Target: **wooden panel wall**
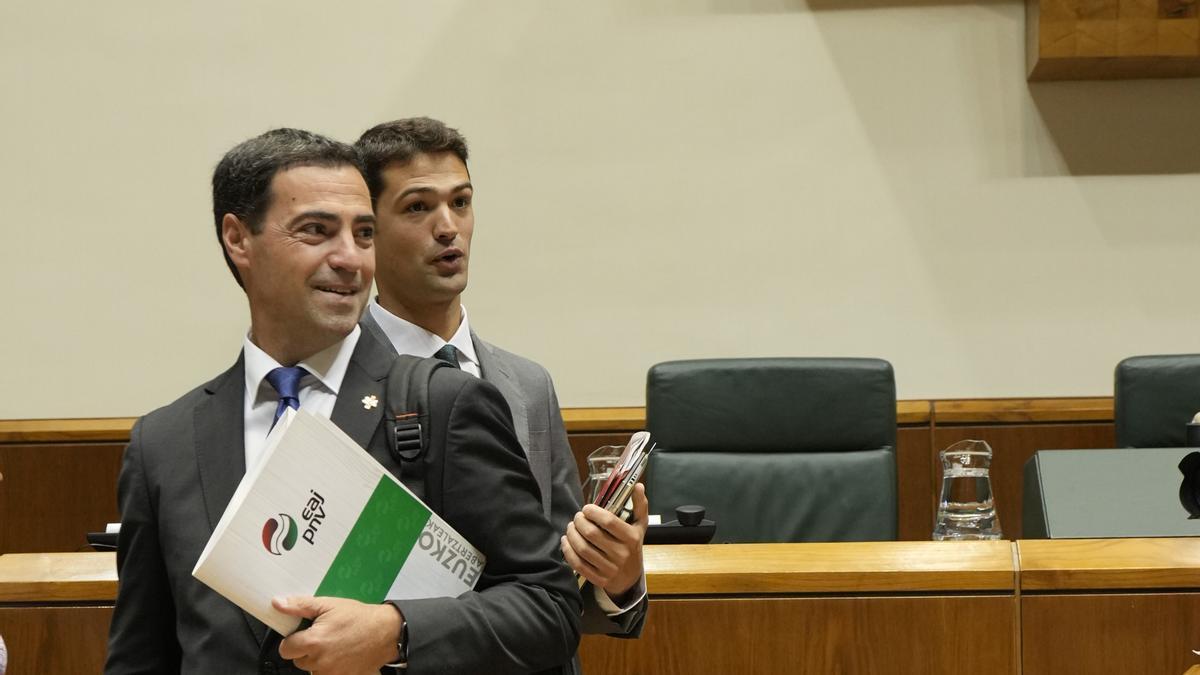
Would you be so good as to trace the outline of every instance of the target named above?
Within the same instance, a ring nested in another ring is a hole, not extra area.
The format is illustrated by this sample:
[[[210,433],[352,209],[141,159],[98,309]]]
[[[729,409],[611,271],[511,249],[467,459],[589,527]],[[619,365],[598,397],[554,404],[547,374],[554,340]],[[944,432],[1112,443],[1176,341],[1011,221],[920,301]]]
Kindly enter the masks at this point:
[[[855,598],[792,600],[741,600],[751,606],[713,609],[729,601],[653,600],[642,641],[627,641],[592,635],[585,636],[579,649],[588,675],[612,674],[722,672],[789,673],[801,672],[944,673],[966,672],[965,663],[984,661],[973,673],[1014,673],[1013,645],[1005,624],[1012,621],[1013,599],[996,596],[936,598]],[[1020,660],[1023,675],[1057,675],[1061,673],[1182,673],[1197,662],[1195,655],[1178,646],[1193,644],[1200,628],[1200,594],[1131,594],[1023,595],[1020,601],[1022,633]],[[43,673],[98,673],[102,671],[111,606],[63,606],[43,607],[0,607],[0,630],[10,648],[8,675],[39,675]],[[932,654],[931,634],[951,623],[973,621],[982,610],[984,623],[970,623],[972,631],[948,631],[961,637],[963,657]],[[988,639],[969,640],[979,629]],[[653,647],[666,642],[672,645],[670,651]]]
[[[930,452],[932,440],[932,428],[928,425],[902,426],[897,433],[898,506],[898,537],[902,540],[929,540],[932,529],[936,498]]]
[[[1021,536],[1021,496],[1023,463],[1038,449],[1113,447],[1112,399],[1088,399],[1018,399],[967,401],[900,401],[898,407],[899,538],[906,540],[929,539],[940,481],[939,450],[965,437],[986,439],[996,452],[992,481],[1006,538]],[[77,551],[85,547],[84,534],[118,518],[114,491],[122,451],[133,419],[0,421],[0,502],[0,553],[39,551]],[[581,480],[586,480],[586,455],[598,446],[624,443],[632,432],[644,427],[644,409],[639,408],[565,409],[564,417]]]
[[[85,536],[88,531],[103,531],[106,523],[120,520],[116,499],[116,485],[124,443],[49,443],[0,444],[0,472],[5,478],[0,484],[0,553],[77,551],[88,550]]]
[[[977,596],[969,597],[890,597],[730,600],[653,600],[642,640],[617,640],[595,635],[585,636],[579,649],[585,672],[590,675],[617,674],[689,674],[703,672],[782,674],[843,672],[891,674],[971,672],[978,675],[1014,673],[1016,648],[1012,636],[1015,608],[1012,596]],[[111,607],[56,606],[52,607],[0,607],[0,629],[11,649],[8,675],[40,675],[46,673],[100,673],[103,668]],[[952,644],[939,644],[929,637],[940,633],[954,637]],[[988,639],[975,639],[975,629],[986,632]],[[959,631],[960,625],[972,625],[973,631]]]
[[[1200,593],[1149,594],[1116,593],[1110,594],[1049,595],[1023,595],[1021,601],[1022,627],[1025,635],[1040,638],[1024,640],[1021,671],[1025,675],[1058,675],[1064,673],[1183,673],[1198,661],[1190,649],[1200,647]]]

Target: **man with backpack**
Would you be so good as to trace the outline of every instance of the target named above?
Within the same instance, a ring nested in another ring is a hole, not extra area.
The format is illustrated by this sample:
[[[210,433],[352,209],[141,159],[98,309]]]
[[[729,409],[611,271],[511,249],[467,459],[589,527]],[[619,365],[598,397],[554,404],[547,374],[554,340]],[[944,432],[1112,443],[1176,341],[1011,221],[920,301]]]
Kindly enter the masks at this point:
[[[580,483],[550,376],[542,366],[483,341],[472,331],[460,298],[467,285],[470,244],[474,228],[473,187],[467,165],[467,144],[460,132],[430,118],[412,118],[380,124],[364,133],[355,144],[361,153],[377,219],[377,298],[370,303],[361,323],[367,332],[391,344],[398,353],[435,357],[497,386],[509,405],[517,434],[539,487],[545,513],[560,531],[562,556],[590,585],[583,588],[583,631],[637,638],[643,625],[647,608],[641,546],[648,523],[648,505],[641,485],[634,491],[634,522],[627,523],[597,506],[583,505]]]

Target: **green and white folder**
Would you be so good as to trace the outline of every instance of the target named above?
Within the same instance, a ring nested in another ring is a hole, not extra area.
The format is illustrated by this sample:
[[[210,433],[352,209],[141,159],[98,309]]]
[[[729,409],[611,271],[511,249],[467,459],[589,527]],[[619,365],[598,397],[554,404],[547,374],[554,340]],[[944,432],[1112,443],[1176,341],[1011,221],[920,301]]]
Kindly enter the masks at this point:
[[[298,595],[337,596],[374,604],[389,599],[455,597],[473,589],[486,560],[483,555],[441,519],[331,421],[304,411],[288,411],[268,437],[264,455],[242,480],[194,568],[192,575],[284,636],[298,628],[299,619],[278,612],[271,607],[272,597]]]

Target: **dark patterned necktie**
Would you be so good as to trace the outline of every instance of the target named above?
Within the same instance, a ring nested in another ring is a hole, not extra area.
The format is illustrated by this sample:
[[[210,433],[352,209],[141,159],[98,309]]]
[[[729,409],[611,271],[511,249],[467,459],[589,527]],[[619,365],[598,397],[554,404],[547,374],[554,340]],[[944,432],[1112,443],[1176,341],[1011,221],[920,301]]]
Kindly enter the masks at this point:
[[[460,368],[458,361],[458,350],[451,344],[448,343],[432,355],[434,356],[432,357],[447,363],[456,368]]]

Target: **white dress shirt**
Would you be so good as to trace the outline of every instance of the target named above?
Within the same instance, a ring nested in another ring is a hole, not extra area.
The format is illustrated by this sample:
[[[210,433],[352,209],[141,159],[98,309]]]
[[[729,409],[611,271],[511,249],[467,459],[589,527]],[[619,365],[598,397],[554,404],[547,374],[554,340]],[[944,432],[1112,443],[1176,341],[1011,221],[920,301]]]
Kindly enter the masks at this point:
[[[264,448],[267,436],[274,422],[274,414],[278,406],[279,395],[265,377],[269,372],[281,365],[255,345],[247,334],[243,345],[245,380],[244,411],[244,451],[247,471],[256,464]],[[361,332],[357,325],[352,332],[339,342],[295,364],[308,372],[300,381],[299,401],[302,409],[319,416],[329,418],[333,411],[337,396]]]
[[[449,341],[425,329],[395,315],[380,306],[375,298],[368,304],[368,310],[399,354],[406,354],[426,358],[431,357],[448,343],[454,346],[458,353],[458,366],[464,371],[476,377],[481,377],[481,372],[474,344],[471,339],[469,323],[466,308],[461,306],[462,318],[460,325]]]

